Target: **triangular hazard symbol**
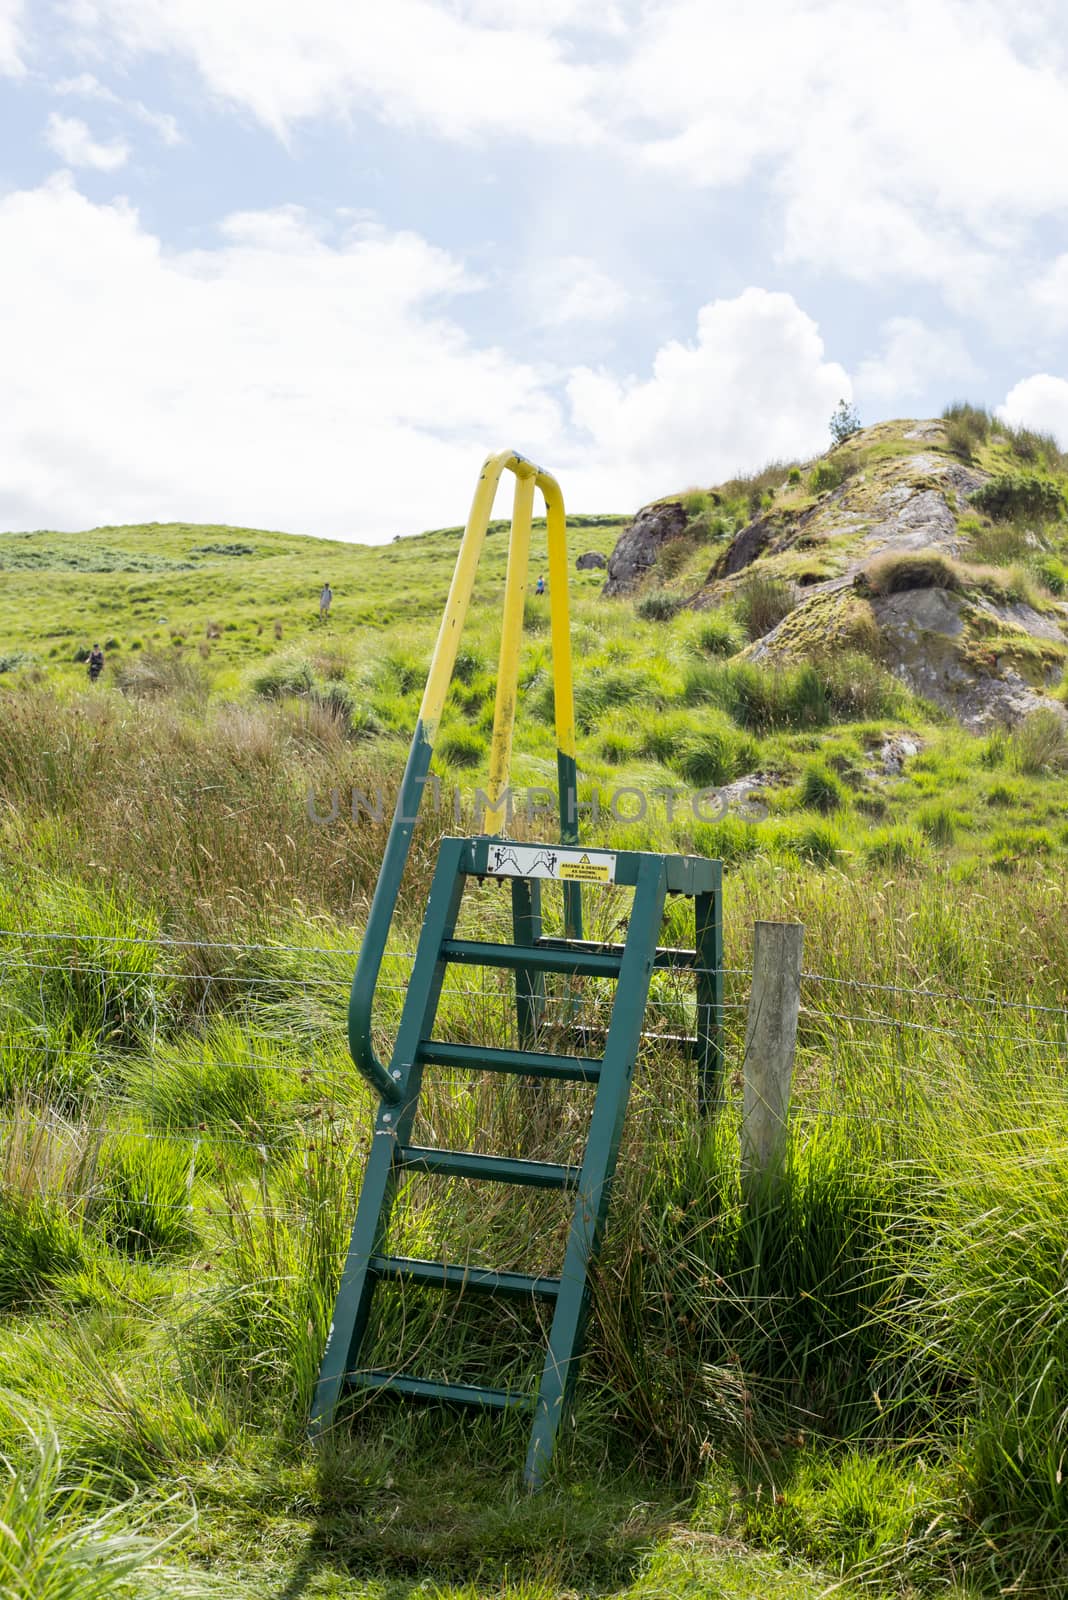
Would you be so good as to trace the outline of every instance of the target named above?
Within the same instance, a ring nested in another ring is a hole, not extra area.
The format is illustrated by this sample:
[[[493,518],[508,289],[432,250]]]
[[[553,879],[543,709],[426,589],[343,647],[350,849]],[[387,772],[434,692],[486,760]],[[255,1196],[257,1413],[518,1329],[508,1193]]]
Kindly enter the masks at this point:
[[[584,864],[588,865],[591,864],[588,855],[584,852],[580,859],[580,864]]]

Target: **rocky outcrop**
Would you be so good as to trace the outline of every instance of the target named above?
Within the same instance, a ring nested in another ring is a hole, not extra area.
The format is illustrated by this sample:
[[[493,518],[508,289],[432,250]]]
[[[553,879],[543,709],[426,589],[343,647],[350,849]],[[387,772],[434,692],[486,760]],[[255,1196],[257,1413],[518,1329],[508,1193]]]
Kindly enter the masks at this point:
[[[777,520],[772,517],[758,517],[744,527],[735,535],[720,561],[713,570],[716,577],[729,577],[741,572],[769,548],[774,537],[780,530]]]
[[[653,565],[663,545],[684,536],[688,520],[681,501],[669,501],[644,507],[622,533],[608,561],[606,581],[603,592],[607,597],[627,594],[634,590]]]
[[[608,564],[606,557],[598,551],[588,551],[577,556],[575,565],[578,571],[605,569]]]

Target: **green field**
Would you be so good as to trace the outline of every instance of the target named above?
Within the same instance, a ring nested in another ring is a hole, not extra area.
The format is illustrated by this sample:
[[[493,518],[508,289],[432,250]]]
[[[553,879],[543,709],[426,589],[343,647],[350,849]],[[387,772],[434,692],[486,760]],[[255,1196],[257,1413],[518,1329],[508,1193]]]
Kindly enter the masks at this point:
[[[0,1444],[11,1468],[0,1516],[0,1593],[51,1600],[117,1595],[458,1597],[542,1600],[558,1597],[1061,1595],[1068,1587],[1068,1308],[1064,1258],[1068,1208],[1068,744],[1047,721],[969,736],[860,649],[816,651],[776,668],[746,659],[749,594],[674,613],[648,596],[694,590],[736,528],[777,495],[806,503],[824,491],[782,474],[691,494],[687,549],[631,598],[605,601],[600,573],[572,574],[582,799],[603,809],[589,842],[720,855],[726,863],[728,1106],[712,1126],[697,1118],[690,1062],[661,1039],[640,1058],[578,1405],[541,1496],[522,1492],[523,1427],[376,1402],[361,1408],[316,1452],[303,1431],[371,1128],[371,1099],[344,1049],[346,993],[388,825],[348,811],[351,791],[395,790],[458,544],[456,528],[367,549],[245,529],[168,526],[0,536]],[[756,1202],[742,1195],[737,1169],[740,1075],[753,921],[783,916],[806,924],[805,974],[790,1149],[781,1185]],[[396,1220],[405,1249],[531,1270],[555,1259],[562,1218],[551,1206],[412,1182]],[[443,1073],[426,1114],[435,1141],[566,1160],[581,1135],[581,1116],[526,1086]],[[442,731],[438,767],[466,830],[488,750],[506,533],[493,530]],[[374,1331],[379,1355],[416,1344],[429,1371],[478,1370],[523,1383],[535,1328],[407,1292]],[[544,786],[555,772],[547,601],[528,599],[514,783]],[[377,1019],[383,1048],[394,1030],[445,813],[426,813],[417,829]],[[508,1035],[507,991],[466,975],[446,987],[443,1030],[488,1041]],[[690,795],[760,772],[768,817],[699,820]],[[668,973],[655,980],[650,1021],[685,1032],[691,998]],[[1027,569],[1050,605],[1065,527],[1051,519]],[[464,915],[483,934],[505,926],[506,906],[488,885],[474,890]],[[571,551],[613,549],[621,518],[575,526]],[[610,799],[622,785],[650,797],[644,819],[615,820]],[[611,938],[624,907],[609,893],[591,907],[594,934]],[[99,638],[109,662],[99,684],[87,684],[83,652]],[[337,596],[327,628],[316,617],[324,578]]]

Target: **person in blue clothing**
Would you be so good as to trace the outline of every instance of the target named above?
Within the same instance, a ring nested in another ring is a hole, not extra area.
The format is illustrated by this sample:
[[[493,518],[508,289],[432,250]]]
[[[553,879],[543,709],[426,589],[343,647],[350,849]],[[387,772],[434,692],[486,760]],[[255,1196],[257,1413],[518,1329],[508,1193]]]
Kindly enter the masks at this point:
[[[535,594],[542,597],[546,591],[546,587],[543,575],[539,575],[535,588]]]

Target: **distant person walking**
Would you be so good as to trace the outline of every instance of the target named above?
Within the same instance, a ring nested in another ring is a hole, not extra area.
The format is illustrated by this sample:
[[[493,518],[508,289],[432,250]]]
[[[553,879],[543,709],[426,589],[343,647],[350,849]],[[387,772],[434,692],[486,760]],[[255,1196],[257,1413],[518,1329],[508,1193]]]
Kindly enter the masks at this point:
[[[535,588],[535,594],[538,596],[543,596],[546,591],[546,587],[543,575],[539,575]]]
[[[88,659],[88,675],[91,683],[95,683],[103,670],[105,662],[104,655],[99,643],[95,643]]]
[[[332,589],[327,581],[323,586],[320,596],[319,607],[320,622],[325,623],[328,621],[330,608],[333,597]]]

